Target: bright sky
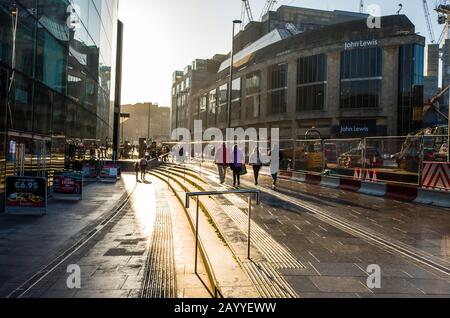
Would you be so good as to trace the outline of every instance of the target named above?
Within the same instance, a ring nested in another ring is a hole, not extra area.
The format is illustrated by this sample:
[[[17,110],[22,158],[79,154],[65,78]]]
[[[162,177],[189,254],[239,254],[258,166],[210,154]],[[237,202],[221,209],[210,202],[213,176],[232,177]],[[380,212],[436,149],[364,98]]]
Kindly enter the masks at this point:
[[[122,103],[152,102],[164,106],[170,106],[172,74],[175,70],[182,70],[196,58],[209,58],[218,53],[225,53],[230,52],[232,20],[241,18],[241,0],[120,0],[119,16],[124,24],[124,50]],[[381,6],[383,16],[397,13],[399,3],[403,3],[402,13],[407,15],[416,26],[416,31],[428,38],[428,34],[421,0],[366,0],[365,5],[376,4]],[[359,11],[359,0],[279,0],[275,8],[281,5],[291,5],[317,9]],[[441,33],[442,27],[437,24],[437,13],[433,10],[434,0],[428,0],[436,39]],[[254,18],[258,19],[263,8],[266,0],[250,0]]]

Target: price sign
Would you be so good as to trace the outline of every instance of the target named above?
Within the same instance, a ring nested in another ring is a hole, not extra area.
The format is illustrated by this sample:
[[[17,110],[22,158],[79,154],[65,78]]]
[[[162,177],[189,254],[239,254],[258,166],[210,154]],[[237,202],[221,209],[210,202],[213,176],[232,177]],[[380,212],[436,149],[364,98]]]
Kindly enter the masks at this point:
[[[6,180],[6,212],[14,214],[45,214],[47,207],[47,179],[35,177],[8,177]]]

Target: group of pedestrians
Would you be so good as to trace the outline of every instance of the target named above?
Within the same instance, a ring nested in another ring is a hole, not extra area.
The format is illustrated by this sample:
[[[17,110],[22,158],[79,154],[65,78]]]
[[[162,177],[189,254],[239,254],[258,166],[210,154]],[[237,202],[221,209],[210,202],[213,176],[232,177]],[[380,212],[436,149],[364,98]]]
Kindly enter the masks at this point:
[[[236,144],[231,150],[223,143],[221,147],[216,151],[215,158],[215,163],[218,169],[220,184],[224,184],[226,179],[226,173],[228,168],[230,168],[233,174],[233,187],[238,188],[240,187],[240,179],[242,175],[246,175],[247,171],[245,163],[245,157],[243,153]],[[260,147],[256,147],[249,158],[250,165],[252,166],[253,170],[255,186],[259,185],[259,178],[261,169],[268,160],[264,160],[263,155],[260,151]],[[279,162],[274,162],[270,159],[270,167],[272,179],[272,187],[276,190],[278,175],[278,166]],[[267,154],[270,156],[275,152],[279,153],[281,158],[281,154],[276,146]]]

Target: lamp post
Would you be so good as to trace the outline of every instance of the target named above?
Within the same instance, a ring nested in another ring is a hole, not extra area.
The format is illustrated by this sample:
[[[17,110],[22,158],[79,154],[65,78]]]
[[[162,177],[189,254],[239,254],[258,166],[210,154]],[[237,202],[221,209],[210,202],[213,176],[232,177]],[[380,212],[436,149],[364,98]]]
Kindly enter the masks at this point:
[[[148,110],[147,127],[147,141],[151,140],[150,139],[150,128],[151,114],[151,110],[152,104],[150,104]]]
[[[14,128],[13,121],[13,117],[11,107],[11,92],[13,88],[13,85],[15,81],[16,61],[16,49],[17,31],[18,23],[19,9],[17,3],[14,1],[9,10],[12,20],[12,41],[11,64],[11,74],[9,80],[8,88],[7,105],[7,118],[9,115],[10,127],[12,129]]]
[[[232,41],[230,57],[230,74],[229,81],[228,94],[227,121],[227,128],[231,128],[231,109],[232,89],[233,76],[234,52],[234,45],[235,25],[238,24],[242,24],[242,20],[234,20],[233,22],[232,35]]]

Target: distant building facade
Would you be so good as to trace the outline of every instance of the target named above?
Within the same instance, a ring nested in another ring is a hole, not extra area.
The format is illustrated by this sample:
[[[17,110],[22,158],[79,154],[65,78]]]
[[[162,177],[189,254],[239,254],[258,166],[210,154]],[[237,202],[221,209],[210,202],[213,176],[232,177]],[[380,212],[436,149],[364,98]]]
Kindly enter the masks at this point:
[[[139,104],[127,105],[122,105],[122,109],[121,112],[128,118],[122,118],[121,129],[124,129],[121,133],[121,138],[122,142],[126,141],[134,143],[138,142],[139,138],[143,138],[155,140],[169,140],[171,131],[170,126],[170,107],[163,107],[156,104],[148,103],[137,103]]]
[[[323,137],[340,138],[391,135],[405,135],[421,128],[424,102],[424,38],[416,34],[414,26],[406,16],[400,15],[382,17],[382,29],[370,29],[367,25],[367,16],[350,12],[317,10],[283,6],[275,12],[269,12],[261,22],[252,22],[235,37],[234,74],[231,89],[231,127],[279,128],[281,139],[304,138],[307,131],[313,127],[320,131]],[[204,130],[210,127],[227,128],[227,115],[230,56],[219,65],[216,73],[210,72],[196,88],[192,86],[180,102],[177,88],[185,78],[185,72],[176,72],[173,83],[172,126],[192,129],[194,120],[202,120]]]

